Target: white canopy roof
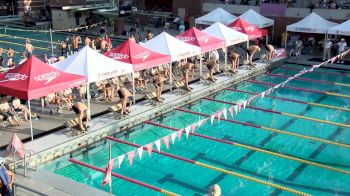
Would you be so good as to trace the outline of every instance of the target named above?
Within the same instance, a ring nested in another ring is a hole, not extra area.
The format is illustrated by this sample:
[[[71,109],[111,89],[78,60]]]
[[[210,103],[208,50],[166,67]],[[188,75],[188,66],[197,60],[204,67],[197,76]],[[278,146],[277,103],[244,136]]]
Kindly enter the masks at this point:
[[[258,26],[259,28],[263,28],[267,27],[275,25],[274,24],[274,20],[267,18],[258,13],[252,9],[250,9],[241,15],[239,17],[243,19],[249,23]]]
[[[229,46],[244,42],[248,41],[248,35],[245,34],[237,31],[224,25],[219,22],[217,22],[203,30],[203,32],[207,33],[220,39],[225,40],[226,44],[226,46]]]
[[[161,53],[166,54],[171,56],[171,61],[176,61],[193,56],[197,55],[201,53],[201,51],[200,47],[195,46],[179,40],[165,32],[163,32],[152,39],[146,42],[143,46],[151,50]]]
[[[222,8],[220,7],[219,7],[214,10],[210,12],[207,14],[195,19],[195,23],[198,24],[210,25],[216,22],[220,22],[226,25],[229,24],[234,21],[237,17],[231,14]]]
[[[101,54],[87,46],[83,48],[75,54],[62,61],[53,64],[53,66],[63,71],[74,74],[86,76],[88,79],[88,83],[90,83],[119,76],[122,75],[133,72],[133,67],[131,64],[123,63],[107,57]]]
[[[287,26],[287,31],[297,32],[314,33],[323,34],[327,33],[328,29],[333,27],[337,25],[337,23],[334,23],[324,19],[315,13],[313,12],[310,14],[305,18],[296,23],[292,24]]]
[[[344,22],[329,29],[328,30],[328,34],[343,35],[350,36],[350,20],[348,20]]]

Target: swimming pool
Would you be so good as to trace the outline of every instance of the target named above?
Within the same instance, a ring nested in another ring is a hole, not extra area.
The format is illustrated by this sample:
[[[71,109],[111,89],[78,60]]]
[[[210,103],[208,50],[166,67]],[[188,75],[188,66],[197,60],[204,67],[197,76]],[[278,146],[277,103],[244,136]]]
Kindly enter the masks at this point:
[[[250,106],[232,118],[228,114],[228,121],[221,119],[220,124],[215,120],[212,126],[209,121],[196,130],[196,135],[190,135],[187,140],[185,134],[167,149],[162,144],[161,151],[227,171],[231,171],[314,195],[350,195],[350,156],[349,151],[350,145],[349,110],[349,98],[327,94],[319,94],[300,90],[305,89],[314,90],[318,92],[333,92],[340,95],[350,95],[348,87],[293,80],[285,86],[298,88],[299,90],[285,88],[280,88],[263,99],[259,98],[251,102]],[[204,195],[211,184],[219,184],[224,195],[290,195],[291,193],[280,190],[219,171],[202,167],[198,164],[193,164],[166,156],[154,153],[149,157],[145,151],[142,161],[136,156],[132,167],[125,158],[120,170],[115,162],[114,172],[181,195]],[[197,122],[216,111],[231,106],[229,102],[233,103],[252,96],[254,92],[258,93],[269,88],[264,82],[276,84],[284,79],[263,74],[252,80],[243,82],[238,85],[215,94],[155,119],[149,120],[154,123],[144,123],[125,132],[114,136],[135,144],[144,145],[160,138],[173,132],[172,128],[180,129]],[[67,157],[63,157],[43,166],[44,169],[94,187],[108,191],[108,187],[100,187],[103,174],[67,161]],[[87,150],[73,153],[73,158],[103,169],[108,161],[108,142],[102,141]],[[113,193],[119,195],[157,195],[161,193],[113,177]],[[343,83],[349,83],[348,72],[324,69],[316,69],[325,73],[308,73],[303,76],[305,78]],[[135,149],[129,145],[112,142],[112,158]],[[288,68],[304,69],[303,65],[285,65],[270,72],[290,76],[297,72]],[[344,74],[337,77],[333,74]],[[330,105],[336,108],[326,108]],[[318,106],[311,103],[323,104]]]
[[[29,32],[17,30],[7,29],[1,26],[0,31],[0,48],[7,49],[9,47],[16,51],[15,58],[16,63],[20,62],[22,52],[24,51],[24,46],[26,38],[28,38],[31,40],[31,44],[34,46],[34,50],[33,54],[39,58],[43,59],[44,55],[51,56],[51,47],[50,34],[42,32]],[[69,34],[59,33],[53,33],[52,37],[54,52],[55,55],[60,55],[61,51],[59,43],[64,40],[68,35],[71,39],[74,34],[73,33]],[[114,39],[113,38],[112,42],[114,48],[122,42]],[[75,33],[82,35],[82,39],[84,39],[84,34],[80,33]],[[7,59],[7,54],[3,56]]]

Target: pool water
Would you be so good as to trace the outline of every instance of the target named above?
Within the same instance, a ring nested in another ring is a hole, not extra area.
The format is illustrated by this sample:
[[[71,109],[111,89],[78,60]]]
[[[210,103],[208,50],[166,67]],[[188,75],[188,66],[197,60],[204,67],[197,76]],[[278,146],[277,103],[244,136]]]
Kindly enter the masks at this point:
[[[190,135],[187,140],[183,133],[181,140],[176,140],[168,150],[162,144],[161,151],[214,166],[274,183],[313,195],[350,195],[350,175],[336,172],[275,156]],[[154,153],[150,156],[144,151],[142,161],[136,156],[132,167],[125,158],[121,168],[115,167],[113,172],[132,178],[181,195],[204,195],[212,184],[218,184],[222,190],[222,195],[291,195],[291,193],[278,190],[274,188],[236,177],[228,175]],[[199,134],[276,152],[301,158],[322,164],[350,171],[350,154],[348,148],[324,144],[320,142],[282,134],[278,134],[261,129],[222,120],[211,125],[209,120],[195,132]],[[276,114],[249,108],[247,108],[233,118],[228,113],[228,118],[260,126],[268,127],[342,143],[350,144],[350,132],[349,128]],[[259,98],[251,102],[251,106],[305,116],[335,122],[349,124],[350,112],[301,104],[267,97],[263,99]],[[103,174],[69,162],[66,156],[43,166],[44,169],[94,187],[108,191],[108,186],[101,188]],[[139,145],[144,145],[172,133],[171,130],[148,124],[142,124],[125,133],[121,133],[114,136]],[[348,108],[348,100],[344,98],[310,93],[280,88],[270,95],[275,96]],[[104,141],[87,151],[74,153],[73,157],[78,160],[101,168],[105,167],[108,161],[108,142]],[[166,115],[150,120],[157,123],[181,129],[206,117],[182,111],[176,110]],[[151,190],[113,177],[112,185],[114,195],[159,195],[162,194]],[[210,115],[219,110],[230,107],[231,105],[205,99],[183,107],[192,111]],[[347,94],[350,88],[307,82],[291,81],[288,85],[303,88],[327,91],[337,89],[338,93]],[[236,102],[253,95],[227,90],[223,90],[209,98],[230,102]],[[233,88],[251,92],[261,92],[268,87],[250,82],[243,82]],[[112,142],[112,158],[135,149],[127,145]],[[326,80],[347,83],[348,78],[335,77],[327,75],[322,77],[317,74],[305,74],[305,78]],[[254,80],[275,83],[281,82],[280,78],[261,75]],[[272,71],[274,73],[282,73],[286,75],[291,75],[296,72],[279,68]],[[337,73],[337,71],[325,69],[321,71]]]
[[[18,53],[15,54],[15,61],[16,65],[21,59],[22,52],[24,51],[24,46],[26,38],[29,38],[31,41],[31,43],[34,47],[33,55],[37,56],[41,59],[44,59],[44,55],[45,53],[48,57],[51,56],[51,49],[50,34],[42,32],[29,32],[12,30],[8,29],[0,28],[0,47],[7,50],[9,46]],[[53,33],[52,35],[53,47],[54,51],[53,51],[56,56],[60,56],[61,54],[60,42],[66,39],[68,35],[71,39],[74,34],[67,35],[60,33]],[[112,41],[113,47],[115,47],[121,43],[116,40]],[[3,55],[5,58],[4,65],[6,65],[7,59],[6,51]],[[83,43],[86,36],[81,35]],[[80,46],[84,46],[81,43]]]

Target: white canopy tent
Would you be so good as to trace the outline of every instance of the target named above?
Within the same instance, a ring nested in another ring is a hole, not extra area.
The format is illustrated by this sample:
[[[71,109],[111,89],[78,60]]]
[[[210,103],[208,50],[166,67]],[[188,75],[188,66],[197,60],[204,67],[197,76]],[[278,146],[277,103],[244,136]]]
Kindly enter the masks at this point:
[[[331,28],[337,26],[337,23],[332,22],[325,19],[313,12],[312,12],[305,18],[293,24],[287,26],[286,31],[286,35],[288,31],[292,32],[311,33],[321,34],[325,34],[325,38],[327,35],[327,30]],[[287,42],[287,38],[286,41],[285,46],[286,48]]]
[[[322,17],[317,14],[313,12],[310,14],[305,18],[296,23],[289,25],[288,25],[286,30],[289,31],[294,32],[313,33],[322,34],[326,34],[328,30],[329,29],[337,25],[337,23],[331,22],[322,18]]]
[[[201,54],[201,48],[187,43],[179,40],[165,32],[163,32],[145,43],[143,46],[151,50],[161,53],[166,54],[171,56],[171,60],[172,62],[176,61],[197,55]],[[172,87],[172,67],[170,67],[170,84]]]
[[[328,30],[328,34],[339,35],[350,36],[350,20],[348,20],[344,22],[329,29]]]
[[[270,26],[274,26],[274,20],[267,18],[258,13],[252,9],[249,9],[249,10],[245,12],[241,15],[239,17],[243,19],[249,23],[258,26],[260,28],[265,28]]]
[[[163,32],[152,39],[146,42],[143,46],[151,50],[161,53],[166,54],[171,56],[171,61],[178,61],[182,59],[198,55],[202,52],[201,51],[200,47],[189,44],[185,42],[179,40],[165,32]]]
[[[52,65],[62,71],[73,74],[87,76],[88,84],[91,83],[127,74],[133,72],[133,65],[121,62],[120,62],[105,56],[92,49],[88,46],[86,46],[73,55],[69,57],[63,61],[58,62]],[[87,85],[87,96],[89,100],[90,98],[89,85]],[[88,109],[90,115],[90,102],[88,99]]]
[[[92,83],[98,81],[115,77],[133,72],[133,67],[131,64],[123,63],[107,57],[101,54],[87,46],[86,46],[73,55],[69,57],[63,61],[58,62],[52,65],[53,66],[63,71],[74,74],[86,76],[88,79],[88,83]]]
[[[266,28],[272,26],[272,40],[274,36],[274,20],[272,19],[267,18],[253,10],[254,9],[250,9],[248,10],[239,16],[239,18],[241,18],[248,22],[249,23],[257,26],[260,28]],[[268,43],[268,40],[267,41]]]
[[[220,7],[219,7],[214,10],[210,12],[207,14],[195,19],[195,24],[211,25],[215,23],[216,22],[220,22],[226,25],[231,23],[232,22],[237,19],[237,17],[231,14],[222,8]]]
[[[224,25],[219,22],[217,22],[203,30],[203,32],[208,33],[208,34],[218,38],[224,40],[226,44],[225,57],[225,67],[227,64],[227,47],[233,45],[238,44],[243,42],[247,42],[248,45],[248,35],[245,34],[237,31]]]

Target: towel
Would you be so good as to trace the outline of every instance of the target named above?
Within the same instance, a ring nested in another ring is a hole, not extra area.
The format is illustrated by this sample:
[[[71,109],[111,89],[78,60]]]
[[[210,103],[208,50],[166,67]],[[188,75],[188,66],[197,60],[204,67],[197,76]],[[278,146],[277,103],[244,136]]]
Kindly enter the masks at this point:
[[[6,169],[5,167],[1,167],[0,170],[0,178],[4,186],[7,187],[7,185],[8,185],[10,181],[9,180],[9,175],[8,177]]]

